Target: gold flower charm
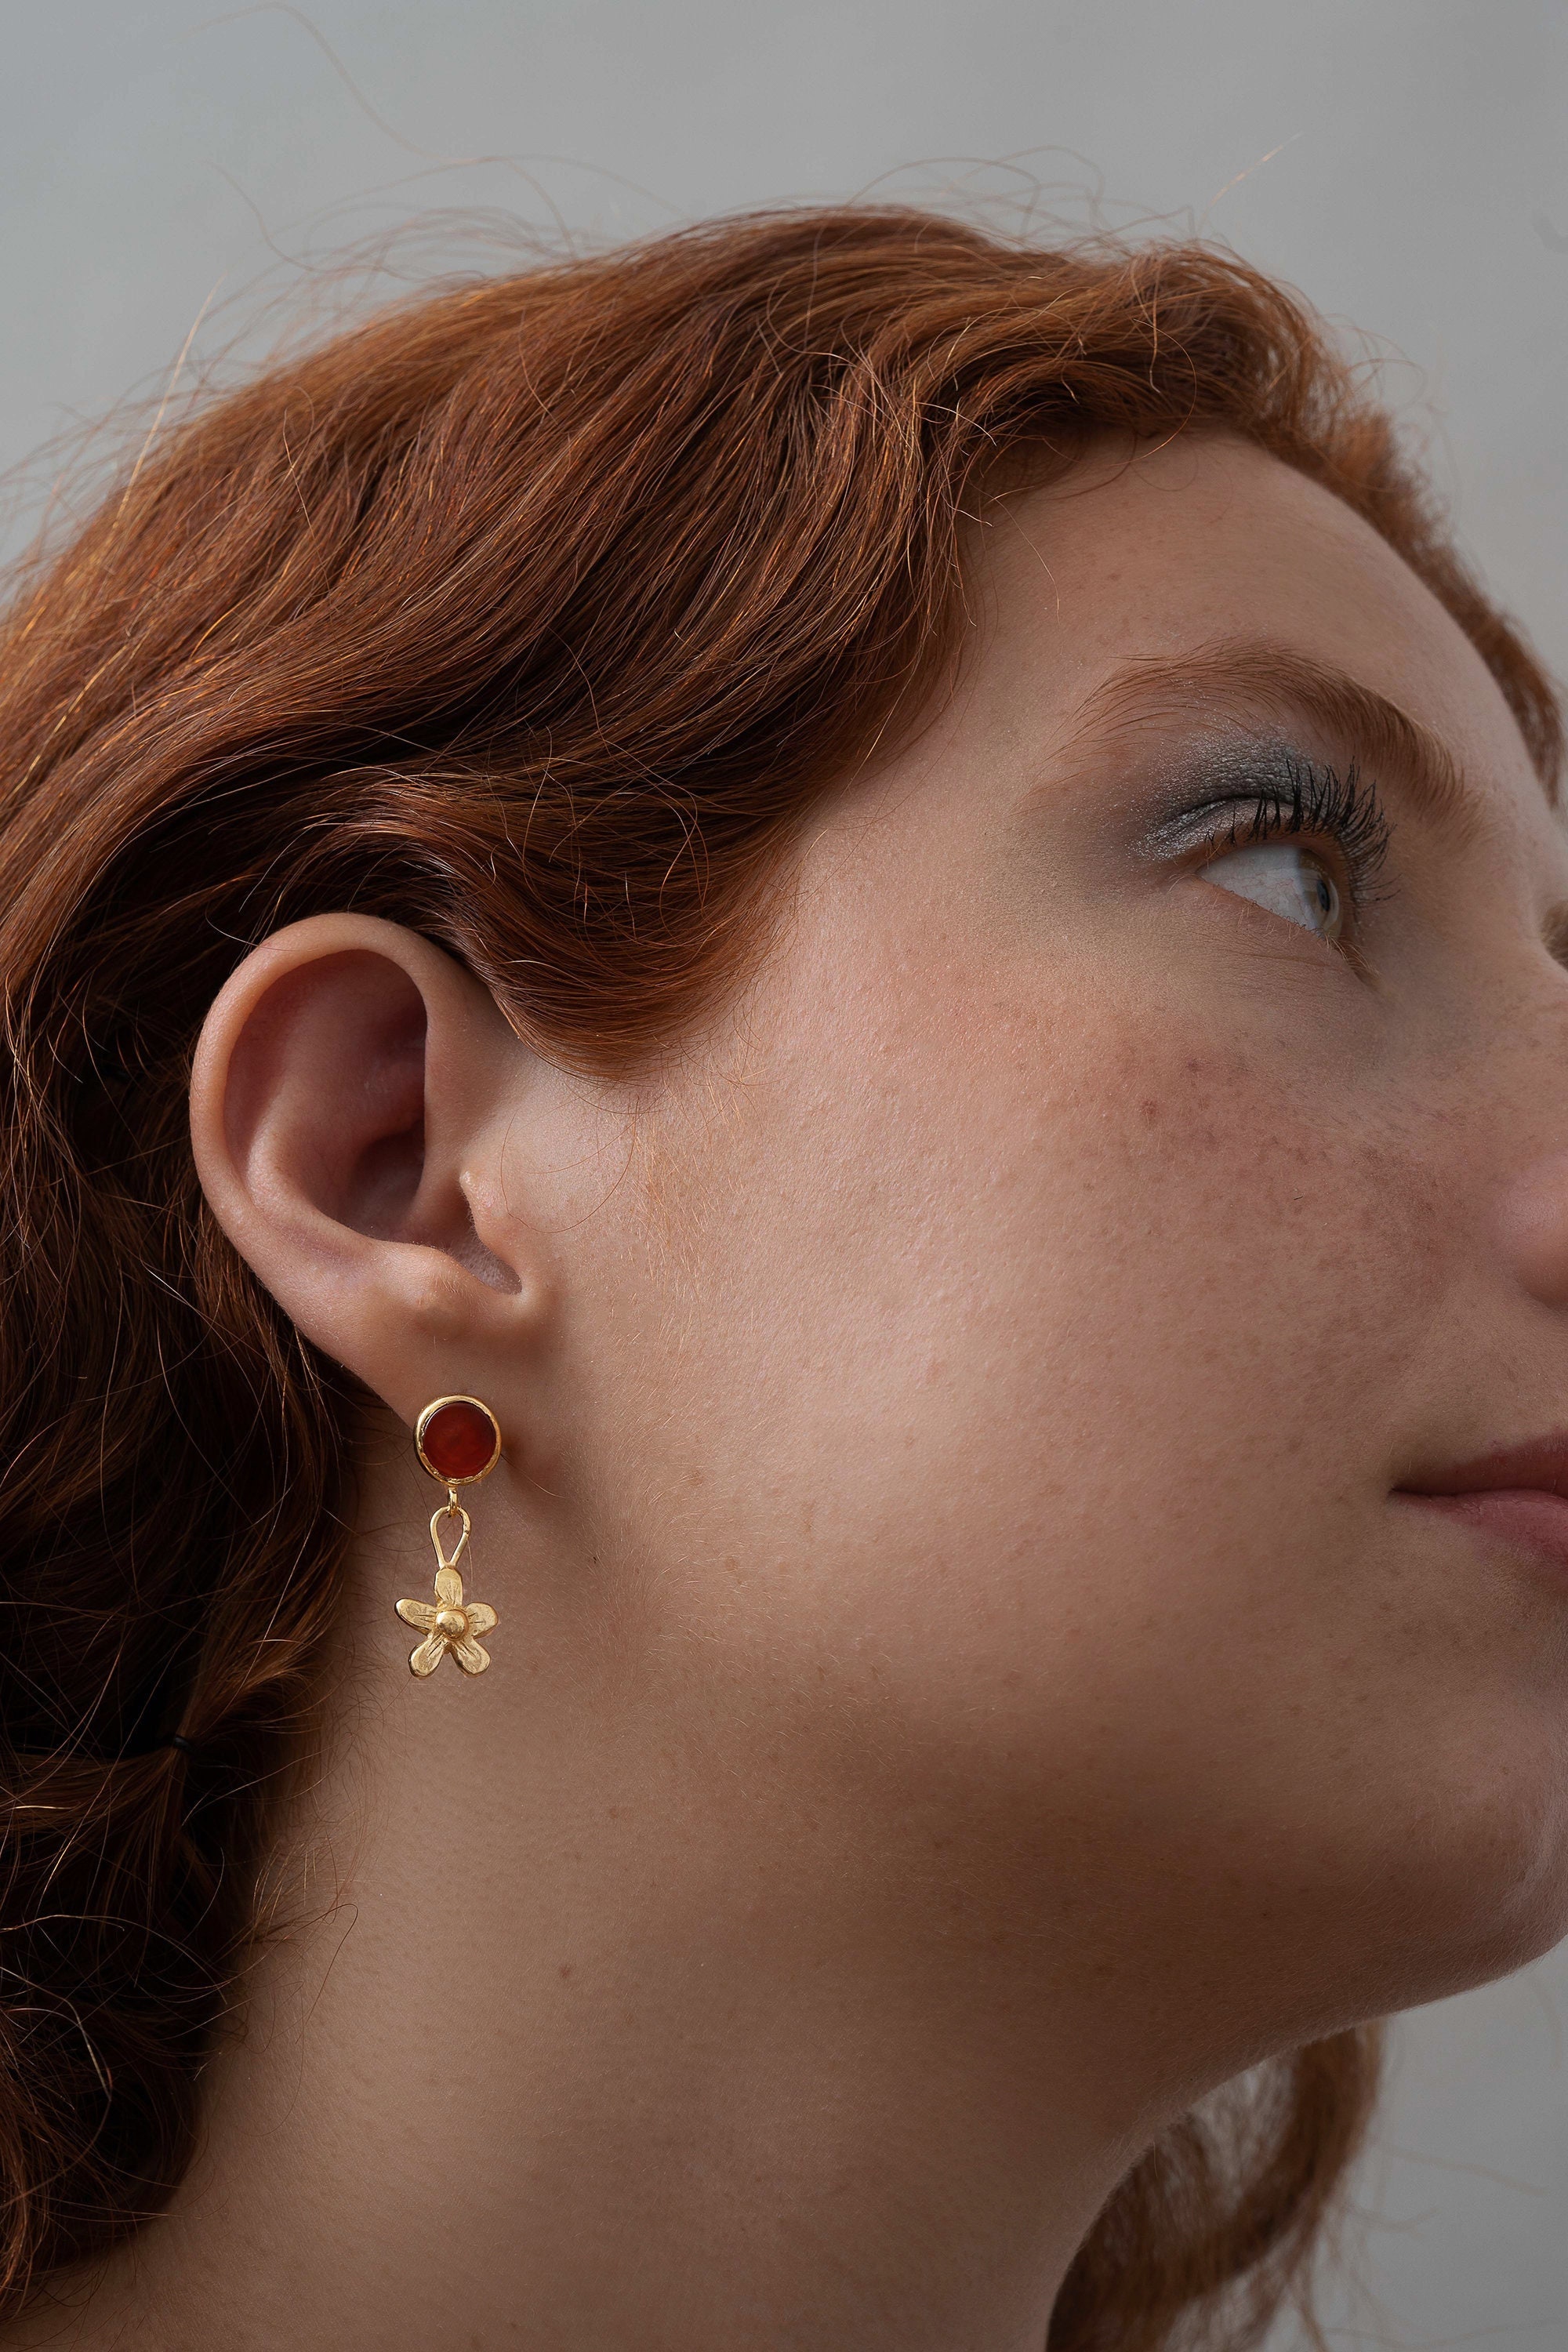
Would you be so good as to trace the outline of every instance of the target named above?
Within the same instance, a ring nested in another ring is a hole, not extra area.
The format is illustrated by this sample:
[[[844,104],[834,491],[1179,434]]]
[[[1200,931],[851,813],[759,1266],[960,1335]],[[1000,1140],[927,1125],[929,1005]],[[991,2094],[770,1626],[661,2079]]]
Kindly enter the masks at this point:
[[[435,1575],[436,1604],[411,1599],[398,1600],[395,1610],[405,1622],[425,1633],[426,1638],[410,1654],[409,1665],[415,1675],[423,1677],[432,1674],[448,1650],[466,1672],[477,1675],[491,1664],[489,1654],[475,1636],[489,1632],[497,1623],[496,1612],[485,1603],[464,1602],[462,1579],[458,1568],[444,1561]]]

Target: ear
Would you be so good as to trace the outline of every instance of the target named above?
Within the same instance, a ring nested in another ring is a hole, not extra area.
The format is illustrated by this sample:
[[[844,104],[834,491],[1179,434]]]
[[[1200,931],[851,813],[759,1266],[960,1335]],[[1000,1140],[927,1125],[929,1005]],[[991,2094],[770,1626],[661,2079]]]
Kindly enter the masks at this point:
[[[460,1391],[500,1398],[517,1385],[523,1355],[538,1330],[545,1286],[533,1228],[504,1213],[500,1151],[536,1064],[484,987],[416,932],[371,918],[335,913],[301,921],[274,935],[245,960],[215,1002],[202,1031],[192,1076],[191,1125],[196,1167],[212,1211],[233,1244],[300,1329],[411,1423],[432,1396]]]

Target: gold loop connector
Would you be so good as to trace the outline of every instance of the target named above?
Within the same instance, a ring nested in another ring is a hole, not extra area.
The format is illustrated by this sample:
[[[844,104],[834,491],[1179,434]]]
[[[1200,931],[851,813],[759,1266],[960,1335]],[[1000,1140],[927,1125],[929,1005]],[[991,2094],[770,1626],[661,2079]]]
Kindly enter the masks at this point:
[[[430,1521],[430,1531],[438,1570],[456,1567],[467,1545],[470,1530],[469,1515],[452,1495],[447,1502],[437,1507]],[[455,1517],[461,1524],[455,1548],[448,1553],[444,1548],[441,1532],[441,1523]]]

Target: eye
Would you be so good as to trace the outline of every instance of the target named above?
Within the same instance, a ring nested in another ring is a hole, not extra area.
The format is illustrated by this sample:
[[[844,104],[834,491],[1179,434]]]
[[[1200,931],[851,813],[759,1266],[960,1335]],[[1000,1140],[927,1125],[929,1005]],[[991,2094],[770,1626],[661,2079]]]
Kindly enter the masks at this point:
[[[1343,899],[1336,883],[1319,858],[1296,840],[1279,839],[1247,844],[1226,851],[1199,869],[1203,879],[1251,901],[1331,942],[1339,940],[1344,927]]]

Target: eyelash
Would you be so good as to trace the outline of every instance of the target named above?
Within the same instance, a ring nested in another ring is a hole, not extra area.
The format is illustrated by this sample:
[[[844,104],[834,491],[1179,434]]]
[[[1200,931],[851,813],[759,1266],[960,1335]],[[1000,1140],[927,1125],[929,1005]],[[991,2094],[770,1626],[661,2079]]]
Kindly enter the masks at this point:
[[[1229,825],[1206,844],[1208,854],[1290,835],[1319,835],[1334,841],[1342,855],[1352,907],[1359,910],[1379,895],[1374,887],[1390,845],[1392,827],[1374,787],[1363,782],[1353,763],[1343,772],[1292,754],[1285,761],[1282,782],[1276,785],[1252,783],[1226,799],[1233,812]],[[1193,814],[1202,816],[1226,803],[1211,803]]]

